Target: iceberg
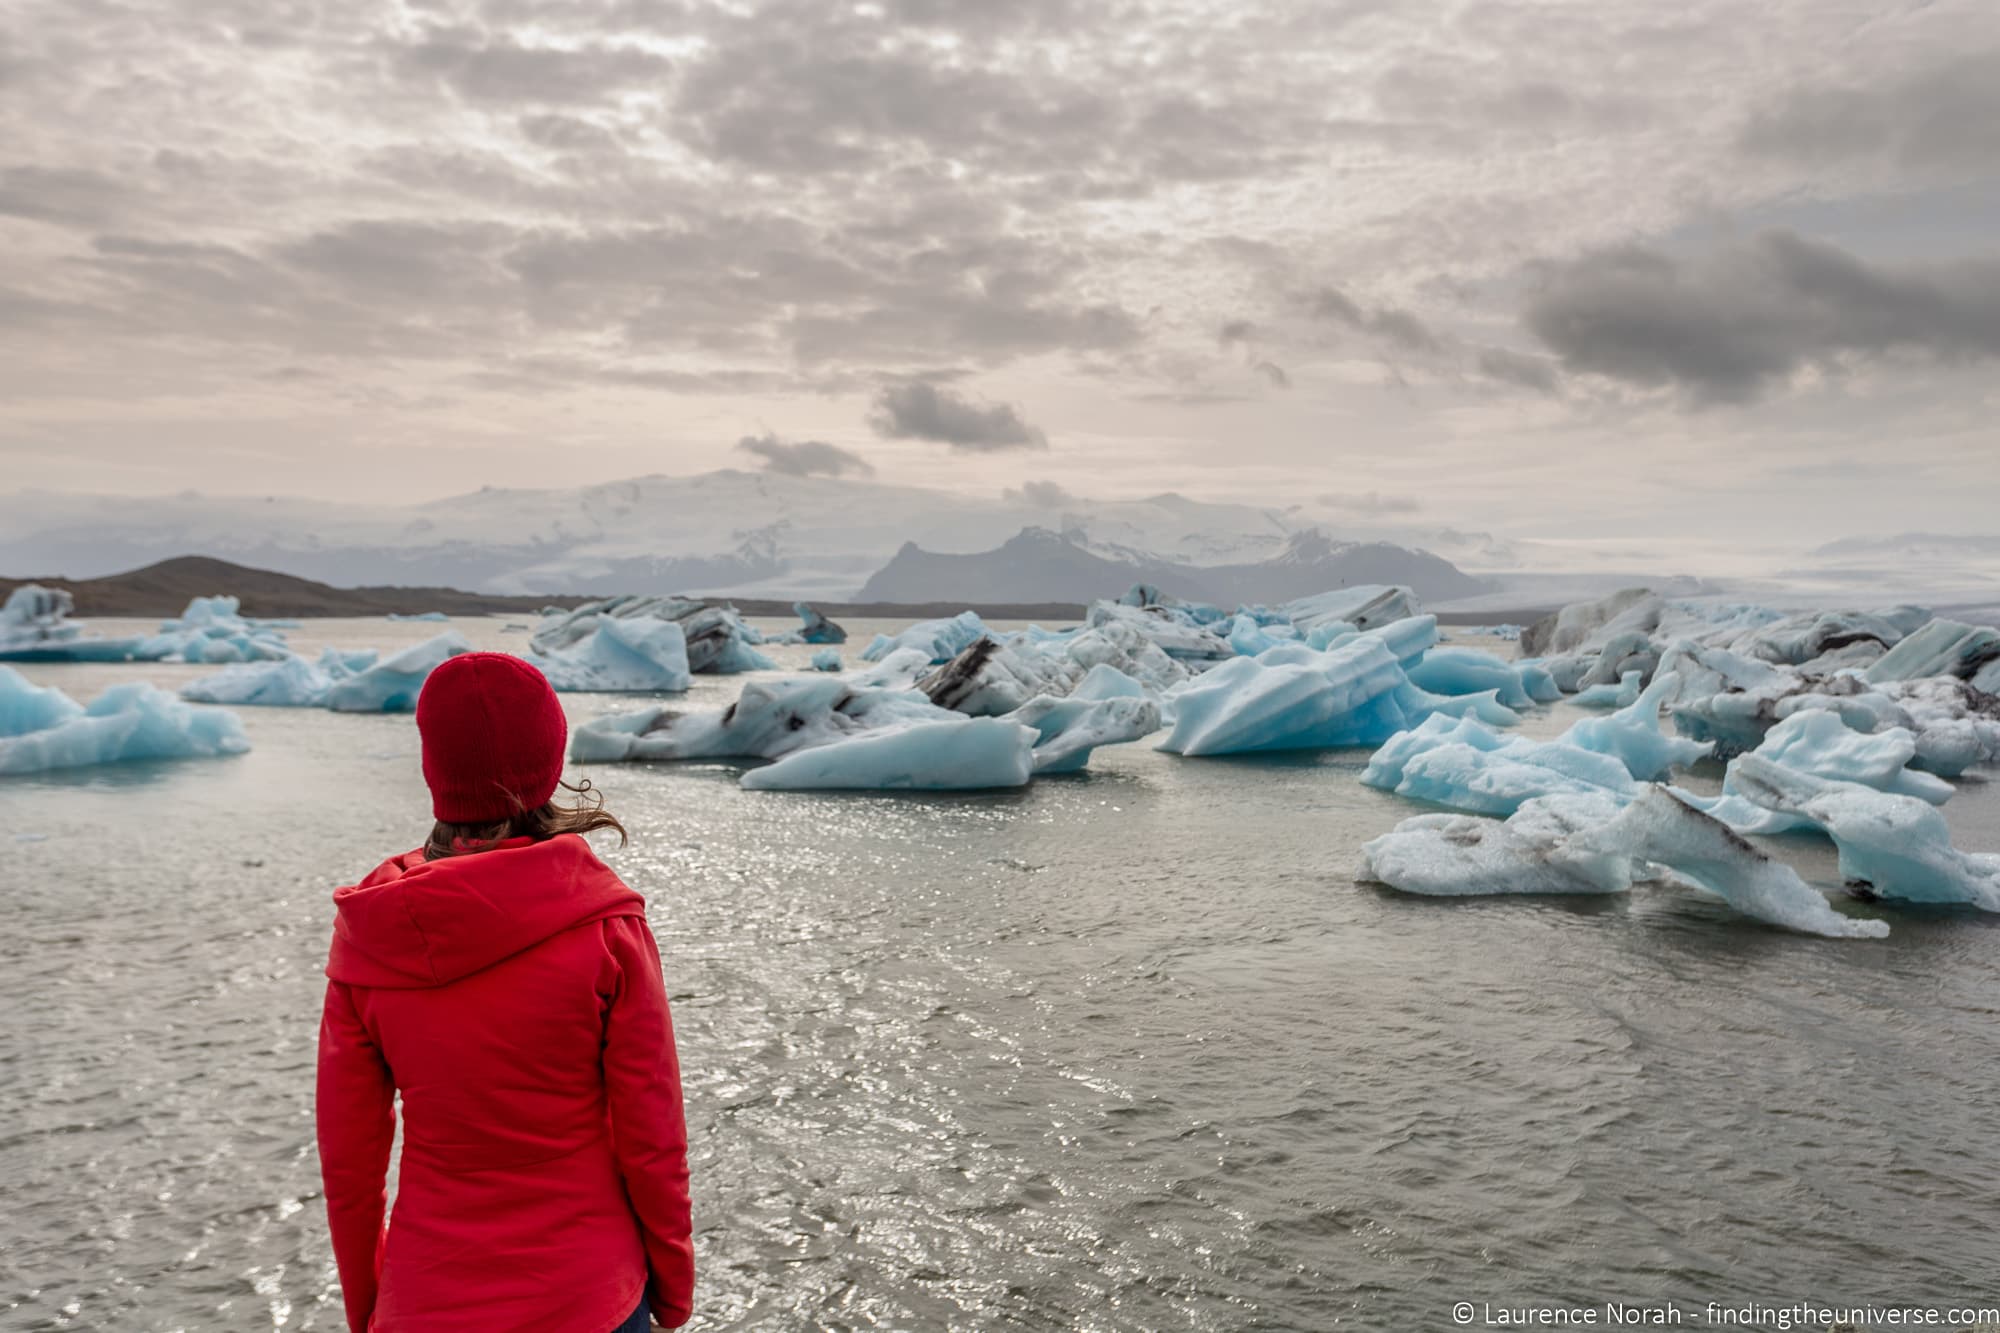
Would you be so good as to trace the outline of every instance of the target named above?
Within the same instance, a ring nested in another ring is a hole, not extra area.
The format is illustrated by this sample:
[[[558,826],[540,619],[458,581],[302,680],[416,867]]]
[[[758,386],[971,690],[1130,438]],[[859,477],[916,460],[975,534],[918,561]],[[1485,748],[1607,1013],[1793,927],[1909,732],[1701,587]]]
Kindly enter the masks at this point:
[[[332,684],[322,700],[327,708],[343,712],[413,712],[423,683],[429,673],[451,657],[472,650],[469,642],[455,629],[397,653]]]
[[[1628,706],[1607,716],[1583,719],[1572,725],[1559,741],[1581,749],[1616,757],[1634,778],[1649,782],[1664,777],[1674,766],[1688,766],[1711,754],[1712,744],[1663,734],[1660,713],[1663,702],[1679,689],[1679,679],[1673,672],[1663,672]]]
[[[805,602],[798,602],[793,605],[794,612],[802,620],[802,628],[794,633],[796,642],[807,644],[826,645],[836,645],[845,643],[848,636],[845,629]]]
[[[1407,797],[1478,814],[1511,816],[1529,801],[1542,796],[1601,796],[1622,804],[1633,799],[1641,787],[1620,758],[1557,741],[1538,742],[1517,736],[1501,736],[1475,718],[1454,718],[1440,714],[1392,737],[1376,751],[1360,777],[1362,783]]]
[[[681,622],[665,619],[600,617],[587,636],[547,655],[531,650],[527,659],[544,673],[553,688],[560,692],[684,692],[692,686],[687,640]]]
[[[823,648],[813,654],[810,660],[811,669],[822,672],[840,672],[845,668],[840,654],[831,648]]]
[[[1415,816],[1364,847],[1363,878],[1413,893],[1460,895],[1487,893],[1605,893],[1627,891],[1656,866],[1727,902],[1747,916],[1792,930],[1838,938],[1881,938],[1889,933],[1886,922],[1846,917],[1791,868],[1762,853],[1715,820],[1681,802],[1663,788],[1647,785],[1626,804],[1602,795],[1561,795],[1530,800],[1503,823],[1453,815]]]
[[[1394,654],[1377,638],[1361,638],[1321,654],[1301,644],[1279,646],[1255,658],[1234,657],[1173,691],[1174,726],[1159,748],[1185,757],[1375,744],[1412,722],[1396,695],[1409,684]]]
[[[953,717],[948,721],[930,721],[859,735],[828,744],[795,750],[769,765],[744,773],[740,785],[751,790],[976,790],[1023,786],[1032,778],[1034,730],[1006,719]]]
[[[666,704],[594,719],[572,732],[571,758],[584,762],[604,762],[739,757],[776,759],[797,750],[830,744],[870,730],[957,719],[962,716],[936,706],[919,692],[905,688],[864,686],[848,678],[814,675],[752,681],[743,687],[736,702],[718,710],[683,711]]]
[[[1990,912],[2000,912],[2000,854],[1965,853],[1953,847],[1943,815],[1929,802],[1852,783],[1826,780],[1785,767],[1757,754],[1746,754],[1732,765],[1738,788],[1750,802],[1799,819],[1824,831],[1838,849],[1840,872],[1849,884],[1884,899],[1915,903],[1971,905]]]
[[[401,622],[446,622],[451,619],[446,613],[435,611],[421,613],[407,614],[391,612],[386,615],[386,620]]]
[[[74,609],[73,595],[66,589],[53,589],[34,584],[17,585],[0,608],[0,661],[128,661],[136,657],[143,640],[134,636],[114,639],[84,635],[84,625],[68,620]]]
[[[134,760],[212,757],[242,753],[251,748],[239,718],[224,710],[195,708],[156,686],[141,681],[107,688],[85,709],[58,691],[34,687],[14,669],[0,666],[0,775],[17,775]]]
[[[1580,707],[1595,708],[1626,708],[1637,702],[1642,689],[1643,671],[1632,670],[1625,672],[1617,685],[1599,684],[1584,688],[1572,696],[1570,702]]]
[[[1870,734],[1851,729],[1837,713],[1826,711],[1798,711],[1776,724],[1753,753],[1765,761],[1826,780],[1857,783],[1880,791],[1917,798],[1938,806],[1949,800],[1954,790],[1949,781],[1908,767],[1916,756],[1916,736],[1905,728],[1893,727]]]
[[[1333,622],[1343,622],[1357,630],[1368,630],[1421,614],[1421,605],[1411,588],[1402,586],[1356,585],[1289,601],[1280,608],[1299,632],[1308,633],[1321,625]]]
[[[1084,671],[1064,655],[1033,651],[1023,642],[1008,647],[991,637],[980,637],[948,662],[916,681],[916,685],[935,705],[971,716],[996,716],[1013,711],[1040,694],[1065,695],[1080,679]]]
[[[199,703],[278,707],[322,707],[334,681],[326,670],[300,656],[294,655],[274,661],[235,664],[183,686],[179,693],[183,699]]]
[[[292,654],[277,623],[242,617],[238,597],[218,596],[192,598],[180,618],[163,621],[158,633],[142,641],[136,655],[146,660],[174,659],[197,664],[219,664],[282,659]]]
[[[1143,695],[1096,698],[1084,697],[1079,690],[1066,697],[1037,696],[1008,715],[1008,720],[1033,728],[1037,739],[1033,742],[1034,769],[1039,775],[1082,771],[1096,747],[1140,740],[1161,728],[1160,704]]]
[[[1866,679],[1872,683],[1913,680],[1928,677],[1947,676],[1962,679],[1986,694],[2000,693],[2000,630],[1941,619],[1931,621],[1907,636],[1865,671]]]
[[[714,673],[727,674],[775,668],[775,663],[755,647],[763,637],[731,607],[715,606],[681,597],[628,595],[586,603],[568,611],[551,607],[530,640],[531,652],[543,658],[556,659],[591,637],[602,623],[615,620],[673,622],[683,631],[688,670],[696,674]]]
[[[1545,673],[1526,673],[1514,663],[1479,649],[1443,646],[1428,649],[1407,671],[1411,682],[1428,691],[1443,695],[1461,695],[1495,690],[1497,701],[1511,709],[1525,709],[1537,702],[1549,702],[1559,696]],[[1536,688],[1545,692],[1541,697],[1532,691]]]
[[[864,661],[879,663],[900,649],[920,649],[927,653],[928,662],[939,664],[948,662],[988,633],[984,623],[975,612],[968,610],[954,617],[915,623],[894,636],[879,633],[861,654]]]
[[[1104,631],[1116,629],[1128,630],[1156,646],[1167,656],[1194,670],[1235,657],[1236,653],[1226,635],[1216,632],[1221,626],[1198,622],[1182,608],[1154,605],[1140,608],[1103,600],[1092,604],[1087,617],[1086,629]]]

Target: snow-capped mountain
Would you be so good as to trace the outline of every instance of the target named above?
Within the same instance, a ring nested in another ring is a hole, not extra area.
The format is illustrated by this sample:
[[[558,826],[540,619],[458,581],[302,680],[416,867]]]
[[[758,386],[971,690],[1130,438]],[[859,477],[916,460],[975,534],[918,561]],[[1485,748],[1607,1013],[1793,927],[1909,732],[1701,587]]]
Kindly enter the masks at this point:
[[[1030,527],[1060,531],[1089,553],[1113,564],[1187,566],[1254,564],[1280,556],[1316,520],[1302,511],[1197,501],[1170,493],[1139,500],[1098,501],[1064,496],[1057,505],[855,480],[795,477],[728,470],[688,477],[650,476],[586,487],[540,490],[491,488],[426,503],[364,505],[291,497],[211,496],[127,497],[36,492],[0,496],[0,570],[26,575],[100,576],[183,554],[203,554],[341,585],[426,583],[513,594],[603,590],[850,598],[908,541],[929,552],[988,552]]]

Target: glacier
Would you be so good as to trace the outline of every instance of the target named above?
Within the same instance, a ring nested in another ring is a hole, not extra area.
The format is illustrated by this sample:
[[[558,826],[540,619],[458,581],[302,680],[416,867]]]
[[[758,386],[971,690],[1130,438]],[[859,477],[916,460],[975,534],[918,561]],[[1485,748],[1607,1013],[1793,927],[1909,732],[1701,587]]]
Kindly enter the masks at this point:
[[[0,666],[0,775],[20,775],[59,769],[139,760],[226,756],[245,752],[251,747],[239,718],[226,710],[196,707],[149,683],[135,682],[111,686],[84,708],[53,687],[35,687],[11,667]]]

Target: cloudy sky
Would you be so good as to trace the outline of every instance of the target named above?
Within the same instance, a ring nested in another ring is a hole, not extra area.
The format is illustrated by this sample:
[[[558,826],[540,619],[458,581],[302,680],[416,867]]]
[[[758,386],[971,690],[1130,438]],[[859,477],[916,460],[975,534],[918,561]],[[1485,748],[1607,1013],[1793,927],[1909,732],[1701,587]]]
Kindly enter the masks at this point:
[[[1176,489],[1208,499],[1351,495],[1355,506],[1544,537],[1739,530],[1761,517],[1793,534],[2000,528],[2000,5],[1821,1],[879,0],[11,0],[0,17],[0,486],[432,496],[492,485],[532,486],[731,466],[997,491],[1033,483],[1111,497]]]

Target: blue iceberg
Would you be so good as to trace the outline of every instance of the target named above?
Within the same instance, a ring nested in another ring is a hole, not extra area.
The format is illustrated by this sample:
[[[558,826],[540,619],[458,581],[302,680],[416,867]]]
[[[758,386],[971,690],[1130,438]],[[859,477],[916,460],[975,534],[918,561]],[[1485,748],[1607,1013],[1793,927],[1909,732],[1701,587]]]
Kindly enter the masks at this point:
[[[138,657],[144,640],[138,637],[110,638],[86,635],[82,624],[69,620],[74,608],[73,595],[66,589],[53,589],[34,584],[24,584],[15,588],[0,607],[0,661],[49,662],[53,661],[110,662],[128,661]]]
[[[953,717],[950,721],[921,722],[795,751],[769,765],[743,774],[741,786],[755,790],[830,790],[945,791],[1020,787],[1034,776],[1033,730],[1005,719]]]
[[[643,692],[684,692],[692,686],[687,640],[681,622],[648,617],[632,618],[600,617],[586,636],[548,654],[531,651],[527,659],[542,671],[556,691]]]
[[[845,668],[840,654],[832,648],[824,648],[815,652],[810,659],[810,665],[813,670],[823,672],[840,672]]]
[[[251,748],[239,718],[224,710],[196,708],[150,684],[138,681],[105,689],[86,709],[56,690],[35,687],[12,668],[0,667],[0,776],[137,760],[212,757],[242,753]]]
[[[1376,751],[1361,776],[1362,783],[1411,798],[1478,814],[1510,816],[1531,800],[1543,796],[1607,796],[1621,804],[1632,800],[1641,788],[1621,759],[1558,741],[1537,742],[1518,736],[1502,736],[1474,718],[1454,718],[1440,714],[1391,738]]]
[[[455,629],[408,648],[332,684],[322,700],[327,708],[342,712],[413,712],[421,688],[429,673],[451,657],[471,650],[471,644]]]
[[[436,611],[409,614],[399,613],[388,613],[385,618],[390,621],[403,622],[448,622],[451,618],[445,613]]]
[[[1038,696],[1011,713],[1005,719],[1034,729],[1033,755],[1036,774],[1070,773],[1085,768],[1095,747],[1138,741],[1161,727],[1160,705],[1142,693],[1138,696],[1084,697],[1079,691],[1066,697]]]
[[[1718,822],[1687,805],[1659,786],[1647,785],[1623,803],[1609,795],[1581,793],[1532,799],[1504,822],[1452,815],[1415,816],[1364,847],[1362,878],[1414,893],[1456,896],[1499,893],[1607,893],[1628,891],[1640,879],[1656,877],[1655,866],[1725,901],[1747,916],[1789,929],[1836,938],[1878,938],[1888,935],[1887,922],[1846,917],[1789,867],[1757,850]]]
[[[1628,706],[1607,716],[1583,719],[1572,726],[1558,742],[1618,758],[1633,778],[1650,781],[1665,777],[1673,767],[1690,765],[1711,754],[1712,744],[1664,734],[1661,724],[1661,706],[1680,688],[1677,675],[1664,671]]]
[[[556,607],[546,612],[529,645],[536,657],[555,660],[592,637],[602,623],[616,620],[673,622],[683,631],[688,670],[696,674],[728,674],[773,668],[776,664],[754,646],[762,642],[762,635],[732,608],[679,597],[627,595],[586,603],[566,612]]]
[[[969,610],[951,618],[919,622],[894,635],[878,634],[862,652],[862,659],[869,662],[879,662],[901,649],[918,649],[927,653],[929,662],[941,664],[949,661],[988,633],[984,624],[976,613]]]

